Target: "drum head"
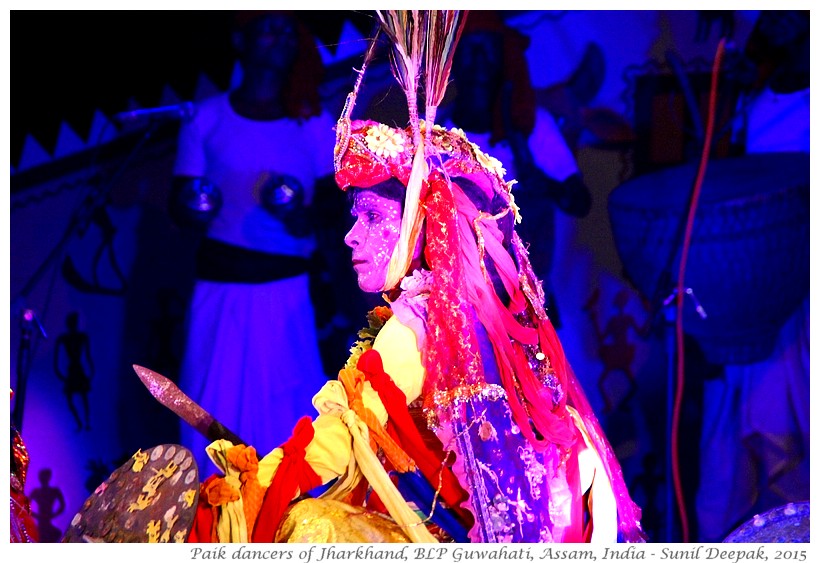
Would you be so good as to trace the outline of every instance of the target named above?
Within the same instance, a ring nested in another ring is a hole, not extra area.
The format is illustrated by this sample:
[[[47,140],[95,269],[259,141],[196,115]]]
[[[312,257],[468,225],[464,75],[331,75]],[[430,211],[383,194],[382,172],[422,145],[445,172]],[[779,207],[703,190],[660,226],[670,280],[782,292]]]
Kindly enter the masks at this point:
[[[756,515],[733,532],[722,543],[810,543],[810,502],[804,502],[800,503],[790,503],[771,510],[761,515]]]
[[[179,445],[167,444],[135,453],[130,459],[111,474],[84,503],[81,509],[74,517],[62,541],[68,543],[82,542],[111,543],[185,543],[193,523],[199,495],[199,483],[197,466],[189,450]]]

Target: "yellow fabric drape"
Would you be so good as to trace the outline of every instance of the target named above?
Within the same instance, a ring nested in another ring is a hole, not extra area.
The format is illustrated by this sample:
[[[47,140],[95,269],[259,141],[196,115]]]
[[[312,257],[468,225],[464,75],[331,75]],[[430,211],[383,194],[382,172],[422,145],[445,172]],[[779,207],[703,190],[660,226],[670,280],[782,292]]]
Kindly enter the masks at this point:
[[[219,542],[228,543],[248,543],[248,530],[244,510],[243,500],[239,492],[241,488],[240,470],[228,461],[228,450],[233,447],[232,443],[224,439],[215,441],[205,449],[211,460],[224,472],[223,484],[235,490],[236,494],[228,498],[222,498],[220,502],[211,502],[219,505],[219,510],[217,524],[217,535]]]
[[[340,381],[330,381],[314,396],[313,403],[320,415],[313,422],[315,437],[307,448],[305,458],[324,483],[346,474],[351,463],[352,450],[351,437],[340,417],[337,406],[346,393]],[[379,333],[372,348],[380,352],[386,372],[406,396],[408,404],[420,396],[424,377],[424,372],[414,332],[393,316],[386,323]],[[263,487],[268,487],[282,458],[282,451],[277,447],[259,461],[258,478]],[[382,426],[387,423],[387,413],[377,394],[366,381],[361,389],[363,406],[372,411]]]
[[[421,395],[424,378],[424,370],[415,332],[410,328],[400,322],[394,314],[384,325],[377,336],[373,344],[373,349],[380,353],[385,373],[387,373],[401,391],[405,394],[407,403],[411,403]]]

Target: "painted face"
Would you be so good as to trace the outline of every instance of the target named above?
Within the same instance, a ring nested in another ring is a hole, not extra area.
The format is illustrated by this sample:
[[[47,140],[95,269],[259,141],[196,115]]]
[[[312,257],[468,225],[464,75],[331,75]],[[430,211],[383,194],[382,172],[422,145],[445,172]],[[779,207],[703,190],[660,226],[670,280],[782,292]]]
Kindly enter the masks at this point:
[[[353,267],[358,277],[358,285],[365,292],[380,292],[385,282],[389,263],[393,250],[399,239],[401,223],[401,203],[375,194],[368,190],[360,190],[356,193],[351,212],[356,221],[343,240],[352,250],[352,259]]]

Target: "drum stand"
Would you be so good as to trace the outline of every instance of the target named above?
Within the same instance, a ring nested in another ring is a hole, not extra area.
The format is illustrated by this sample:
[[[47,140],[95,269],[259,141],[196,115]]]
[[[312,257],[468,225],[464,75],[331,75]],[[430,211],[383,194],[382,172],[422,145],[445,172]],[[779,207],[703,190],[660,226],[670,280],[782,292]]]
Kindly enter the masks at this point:
[[[677,316],[676,305],[677,287],[663,301],[664,324],[663,328],[667,354],[667,386],[666,409],[666,434],[670,441],[670,447],[666,448],[665,465],[665,534],[664,541],[670,543],[681,540],[674,539],[676,515],[674,509],[676,502],[674,487],[671,478],[673,469],[671,439],[674,430],[673,415],[674,411],[678,353],[677,346],[676,324]],[[700,318],[705,319],[707,315],[705,310],[697,299],[692,288],[684,288],[684,295],[691,299]]]

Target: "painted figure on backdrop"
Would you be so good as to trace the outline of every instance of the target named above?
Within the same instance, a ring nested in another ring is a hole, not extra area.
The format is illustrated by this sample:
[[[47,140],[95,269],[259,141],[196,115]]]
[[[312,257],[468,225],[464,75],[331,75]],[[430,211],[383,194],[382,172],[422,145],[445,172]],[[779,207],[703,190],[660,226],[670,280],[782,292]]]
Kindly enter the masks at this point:
[[[67,331],[58,337],[55,344],[54,359],[54,369],[57,376],[63,383],[63,391],[66,397],[70,411],[77,425],[77,431],[90,430],[90,419],[89,394],[91,390],[91,381],[94,376],[94,366],[90,349],[90,339],[88,334],[79,330],[79,314],[71,311],[66,318]],[[81,402],[83,416],[81,417],[74,400],[78,394]]]
[[[649,318],[643,325],[639,325],[636,319],[624,310],[629,300],[629,290],[623,289],[618,291],[613,301],[616,312],[601,326],[596,309],[600,295],[600,289],[596,287],[584,307],[594,327],[598,344],[598,355],[604,367],[598,378],[598,387],[605,404],[605,413],[611,412],[616,405],[627,405],[638,389],[633,366],[636,348],[629,338],[631,332],[638,336],[645,336],[649,329]],[[617,401],[613,400],[609,391],[608,380],[619,372],[626,377],[627,388]]]
[[[39,470],[38,477],[40,486],[30,492],[30,499],[36,508],[31,511],[37,523],[39,541],[46,543],[59,542],[63,532],[54,525],[54,520],[66,510],[66,503],[61,488],[51,485],[52,471],[49,467]]]

